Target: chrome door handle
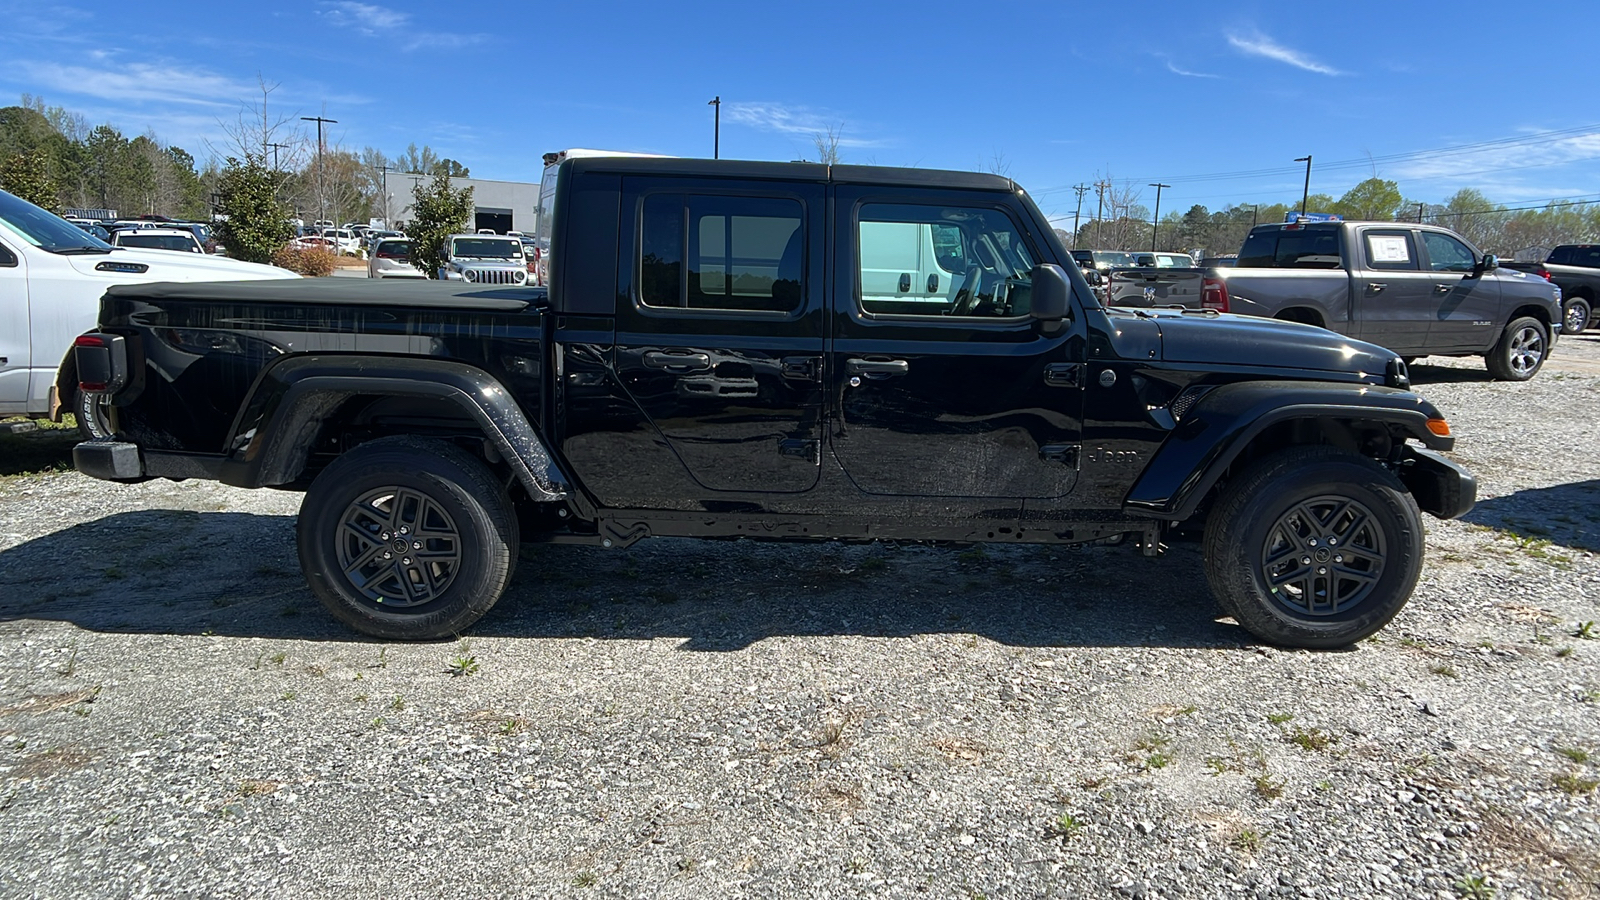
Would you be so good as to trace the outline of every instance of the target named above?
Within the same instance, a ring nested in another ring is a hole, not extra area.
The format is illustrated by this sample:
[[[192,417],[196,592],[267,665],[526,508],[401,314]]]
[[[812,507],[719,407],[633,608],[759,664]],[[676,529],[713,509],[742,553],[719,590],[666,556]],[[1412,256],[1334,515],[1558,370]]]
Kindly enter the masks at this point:
[[[1387,288],[1387,283],[1368,283],[1367,288],[1368,292],[1373,294],[1380,293]]]
[[[1447,284],[1436,284],[1434,287],[1434,293],[1439,294],[1448,294],[1453,288]]]

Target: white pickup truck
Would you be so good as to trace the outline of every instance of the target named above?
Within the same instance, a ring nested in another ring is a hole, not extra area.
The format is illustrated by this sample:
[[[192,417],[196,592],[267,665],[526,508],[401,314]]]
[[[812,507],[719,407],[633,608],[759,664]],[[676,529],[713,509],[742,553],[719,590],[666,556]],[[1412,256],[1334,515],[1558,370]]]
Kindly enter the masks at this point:
[[[58,419],[63,410],[76,413],[80,428],[90,439],[110,435],[91,399],[78,396],[72,353],[74,339],[95,327],[101,296],[110,285],[144,282],[225,281],[299,277],[285,269],[212,256],[159,250],[115,248],[51,213],[0,189],[0,417],[20,415]]]

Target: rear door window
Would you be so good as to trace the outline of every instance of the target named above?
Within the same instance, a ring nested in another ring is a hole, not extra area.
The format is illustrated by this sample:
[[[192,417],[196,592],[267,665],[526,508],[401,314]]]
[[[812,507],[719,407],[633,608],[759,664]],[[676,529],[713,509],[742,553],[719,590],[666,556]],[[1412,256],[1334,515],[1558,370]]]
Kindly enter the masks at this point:
[[[681,194],[651,194],[644,199],[640,255],[640,301],[650,307],[772,312],[792,312],[801,305],[804,263],[803,207],[797,200],[780,198],[698,196]]]
[[[1412,231],[1406,230],[1370,230],[1363,233],[1362,238],[1366,264],[1369,269],[1403,271],[1420,269]]]

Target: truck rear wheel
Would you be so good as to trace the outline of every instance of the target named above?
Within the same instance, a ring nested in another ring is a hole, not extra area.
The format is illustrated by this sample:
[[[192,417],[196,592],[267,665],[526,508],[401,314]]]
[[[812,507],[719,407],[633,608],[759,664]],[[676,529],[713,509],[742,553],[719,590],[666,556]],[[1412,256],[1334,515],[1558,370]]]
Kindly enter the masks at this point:
[[[1528,381],[1538,372],[1549,352],[1549,332],[1543,323],[1533,317],[1523,317],[1512,321],[1506,327],[1497,343],[1485,356],[1487,369],[1495,380],[1518,381]]]
[[[398,435],[368,442],[339,457],[316,478],[306,495],[297,524],[299,555],[308,585],[330,612],[359,632],[381,638],[408,640],[438,639],[457,634],[477,621],[494,605],[508,586],[518,546],[517,519],[510,498],[484,463],[450,443]]]
[[[80,436],[86,441],[109,440],[114,437],[114,430],[110,418],[110,403],[104,394],[90,394],[79,391],[75,393],[72,410]]]
[[[1203,545],[1206,577],[1222,609],[1253,635],[1272,643],[1302,648],[1336,648],[1370,636],[1390,621],[1408,600],[1422,569],[1423,531],[1418,508],[1399,480],[1372,460],[1331,446],[1293,448],[1260,460],[1225,488],[1207,520]]]
[[[1572,297],[1565,303],[1563,311],[1563,335],[1582,333],[1589,325],[1591,321],[1592,308],[1589,302],[1583,297]]]

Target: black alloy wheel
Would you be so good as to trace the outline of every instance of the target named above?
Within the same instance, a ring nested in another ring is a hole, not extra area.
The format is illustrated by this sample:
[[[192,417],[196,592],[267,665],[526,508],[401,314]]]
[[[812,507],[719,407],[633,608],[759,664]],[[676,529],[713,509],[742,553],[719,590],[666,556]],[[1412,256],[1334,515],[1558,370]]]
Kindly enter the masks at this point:
[[[1220,491],[1207,518],[1203,544],[1205,574],[1220,607],[1241,626],[1264,641],[1286,646],[1326,649],[1350,645],[1381,629],[1406,603],[1421,573],[1423,527],[1416,503],[1395,475],[1371,459],[1329,445],[1293,447],[1258,459],[1234,476]]]
[[[374,603],[389,608],[417,607],[431,603],[446,592],[461,567],[462,537],[455,523],[441,505],[426,495],[398,485],[381,487],[351,501],[339,523],[337,550],[339,567],[354,589]]]
[[[457,635],[478,620],[496,603],[509,585],[519,541],[517,517],[502,480],[479,458],[448,442],[396,435],[370,441],[344,453],[319,474],[307,492],[297,523],[298,552],[309,587],[330,612],[356,630],[375,637],[406,640],[429,640]]]
[[[1386,552],[1383,530],[1375,524],[1373,512],[1358,501],[1345,496],[1327,495],[1304,500],[1281,515],[1268,531],[1262,551],[1261,569],[1274,599],[1295,614],[1314,617],[1338,615],[1364,602],[1376,587],[1384,571]]]

